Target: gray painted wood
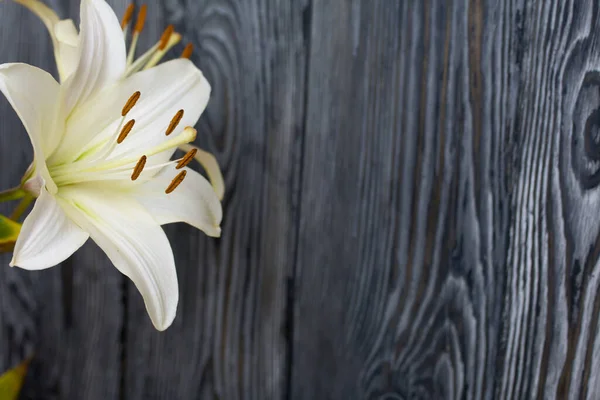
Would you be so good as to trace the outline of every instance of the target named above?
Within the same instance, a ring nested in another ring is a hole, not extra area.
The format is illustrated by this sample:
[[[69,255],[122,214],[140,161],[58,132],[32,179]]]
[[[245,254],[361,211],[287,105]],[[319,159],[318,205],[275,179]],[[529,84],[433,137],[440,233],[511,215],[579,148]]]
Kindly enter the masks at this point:
[[[303,118],[302,107],[304,92],[304,49],[301,37],[301,14],[299,6],[279,1],[189,1],[165,1],[160,8],[151,8],[154,18],[146,34],[148,45],[157,38],[167,24],[171,24],[199,49],[192,58],[205,73],[213,88],[213,95],[206,112],[199,124],[198,144],[216,154],[222,166],[228,189],[223,203],[225,212],[222,238],[215,241],[186,226],[168,227],[176,257],[181,290],[179,309],[174,324],[164,333],[156,332],[147,317],[141,297],[132,285],[128,284],[125,398],[140,399],[203,398],[228,399],[282,399],[286,389],[286,342],[284,334],[286,301],[286,283],[293,264],[297,189],[294,184],[298,171],[298,148]]]
[[[291,391],[293,399],[359,398],[396,399],[555,399],[598,399],[599,369],[598,302],[598,121],[599,91],[598,4],[584,1],[347,1],[313,2],[311,33],[308,106],[304,144],[300,232],[294,297],[295,311]]]
[[[222,239],[211,239],[183,225],[167,226],[177,260],[181,299],[174,325],[162,334],[153,330],[138,292],[91,242],[61,266],[38,273],[0,267],[0,371],[34,356],[22,398],[61,399],[597,399],[600,388],[599,283],[599,196],[600,18],[598,5],[592,1],[494,0],[338,0],[324,1],[298,0],[151,0],[142,47],[151,44],[170,23],[198,48],[193,58],[213,85],[213,97],[199,124],[198,144],[217,154],[227,185]],[[42,25],[16,4],[0,3],[0,62],[25,61],[55,72],[49,41]],[[4,99],[0,100],[0,188],[14,186],[32,158],[29,142],[17,118]],[[78,14],[78,0],[55,0],[51,3],[65,16]],[[127,4],[117,0],[110,2],[120,14]]]

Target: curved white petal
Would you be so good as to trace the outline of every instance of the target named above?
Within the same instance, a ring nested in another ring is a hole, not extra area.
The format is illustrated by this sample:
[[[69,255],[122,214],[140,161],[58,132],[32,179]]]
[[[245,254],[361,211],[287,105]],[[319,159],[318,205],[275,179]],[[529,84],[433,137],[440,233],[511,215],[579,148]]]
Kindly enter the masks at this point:
[[[182,183],[171,194],[166,194],[165,190],[179,171],[172,168],[164,168],[161,172],[140,187],[137,196],[139,201],[157,221],[161,225],[177,222],[185,222],[205,232],[208,236],[219,237],[221,233],[220,225],[222,218],[222,206],[215,192],[207,180],[195,171],[185,167],[187,174]]]
[[[25,64],[2,64],[0,68],[0,88],[20,118],[28,133],[34,149],[35,163],[35,172],[41,175],[51,193],[56,193],[56,187],[49,175],[44,159],[55,150],[61,139],[63,128],[59,106],[59,85],[50,74],[38,68]]]
[[[71,161],[95,146],[100,142],[109,138],[117,131],[121,120],[121,111],[130,96],[137,91],[142,92],[138,102],[128,115],[127,119],[136,119],[135,127],[124,142],[116,147],[114,156],[131,152],[134,149],[146,148],[166,140],[165,132],[173,116],[182,108],[185,112],[177,130],[181,130],[186,126],[194,126],[207,105],[211,88],[201,71],[187,59],[176,59],[138,73],[106,89],[91,101],[77,108],[68,120],[66,128],[66,137],[54,160],[56,162],[66,162]],[[166,152],[162,157],[163,161],[171,157],[172,153]]]
[[[79,35],[75,26],[71,19],[59,21],[54,28],[57,44],[56,43],[58,55],[56,58],[60,77],[62,82],[66,81],[69,76],[76,70],[79,62]]]
[[[168,240],[163,230],[156,222],[135,200],[116,193],[109,193],[89,187],[87,186],[67,188],[61,193],[71,206],[65,208],[71,218],[80,226],[89,233],[91,237],[107,255],[117,269],[132,280],[142,295],[148,312],[156,329],[163,330],[169,326],[175,317],[179,294],[173,254]]]
[[[61,42],[65,44],[76,48],[79,44],[79,34],[73,20],[69,19],[59,21],[55,26],[54,31],[57,39]]]
[[[123,75],[126,65],[126,59],[125,42],[120,24],[112,8],[103,0],[82,0],[80,13],[81,17],[79,51],[77,67],[66,81],[66,94],[65,99],[67,112],[70,112],[75,105],[80,104],[95,94],[100,89],[115,82]]]
[[[25,220],[15,246],[13,257],[10,265],[32,270],[38,270],[51,267],[65,260],[84,244],[90,236],[68,218],[53,196],[45,190],[41,190],[39,197],[36,201],[32,211]]]
[[[197,151],[194,158],[202,167],[206,172],[213,188],[219,200],[223,199],[225,191],[225,185],[222,173],[215,157],[210,153],[190,144],[185,144],[178,147],[183,151],[187,153],[191,150],[196,149]]]
[[[73,60],[70,56],[73,52],[73,45],[76,53],[77,32],[71,20],[61,20],[53,10],[38,0],[13,0],[26,7],[39,17],[46,27],[51,37],[53,43],[55,56],[61,81],[65,80],[73,69],[71,66]],[[73,25],[74,32],[69,26],[65,32],[65,25]]]

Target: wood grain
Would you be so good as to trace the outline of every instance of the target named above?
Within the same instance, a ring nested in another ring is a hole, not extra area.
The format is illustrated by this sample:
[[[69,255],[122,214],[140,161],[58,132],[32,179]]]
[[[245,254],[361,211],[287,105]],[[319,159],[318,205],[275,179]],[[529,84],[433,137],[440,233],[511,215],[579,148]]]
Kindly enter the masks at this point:
[[[597,399],[600,388],[600,219],[595,217],[600,207],[600,6],[591,0],[426,0],[422,1],[348,0],[151,0],[141,47],[150,46],[170,23],[197,47],[192,60],[204,71],[214,90],[207,110],[199,123],[197,144],[217,155],[227,183],[222,239],[211,239],[183,224],[166,227],[176,256],[181,296],[176,321],[165,333],[154,331],[136,288],[115,270],[92,242],[59,267],[37,272],[0,267],[0,371],[34,355],[22,398],[49,399],[525,399]],[[12,1],[0,3],[0,62],[25,61],[54,72],[50,43],[42,24]],[[26,133],[5,99],[0,98],[0,189],[15,185],[32,158]],[[53,0],[50,4],[64,16],[77,16],[79,0]],[[125,0],[108,1],[121,14]],[[170,54],[177,57],[183,43]]]
[[[427,1],[388,2],[344,1],[313,3],[307,123],[302,186],[301,217],[298,254],[293,352],[292,399],[343,398],[427,399],[598,398],[598,295],[598,156],[598,6],[590,1]]]
[[[143,40],[147,46],[154,42],[167,24],[173,24],[196,49],[192,60],[203,70],[213,89],[209,107],[199,123],[198,144],[216,155],[223,170],[227,186],[224,208],[223,236],[219,239],[211,239],[186,226],[169,227],[168,231],[176,256],[181,292],[178,314],[173,325],[164,333],[156,332],[149,322],[140,296],[132,285],[128,285],[124,398],[139,399],[211,398],[226,399],[282,399],[286,389],[287,348],[284,333],[286,302],[286,283],[293,264],[294,233],[297,216],[295,208],[299,137],[302,133],[304,82],[304,44],[301,38],[301,15],[297,4],[279,1],[189,1],[149,2],[149,24]]]

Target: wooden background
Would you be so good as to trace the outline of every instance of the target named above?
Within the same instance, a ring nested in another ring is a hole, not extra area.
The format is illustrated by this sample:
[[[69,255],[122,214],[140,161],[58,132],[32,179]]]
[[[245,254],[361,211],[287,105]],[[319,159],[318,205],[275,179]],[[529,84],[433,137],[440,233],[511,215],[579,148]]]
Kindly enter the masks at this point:
[[[163,334],[153,329],[138,292],[91,242],[61,266],[36,273],[8,268],[8,256],[0,257],[0,371],[34,355],[23,393],[23,399],[319,399],[600,399],[600,2],[591,0],[151,0],[143,45],[153,43],[169,22],[199,49],[193,57],[213,85],[213,97],[200,123],[197,143],[217,154],[227,182],[223,237],[217,241],[181,224],[167,227],[178,262],[181,298],[175,323]],[[50,42],[41,22],[11,1],[0,2],[0,62],[24,61],[55,71]],[[0,101],[0,188],[14,186],[31,159],[31,149],[20,122],[3,97]],[[77,16],[78,0],[51,0],[61,16]],[[126,5],[124,0],[111,1],[120,16]]]

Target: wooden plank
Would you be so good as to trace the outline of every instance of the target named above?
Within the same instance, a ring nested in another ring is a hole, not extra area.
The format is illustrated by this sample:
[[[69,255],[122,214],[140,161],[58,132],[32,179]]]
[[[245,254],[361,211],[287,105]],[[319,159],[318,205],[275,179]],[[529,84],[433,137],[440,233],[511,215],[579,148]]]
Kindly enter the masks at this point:
[[[519,393],[530,393],[541,398],[597,398],[600,372],[599,298],[599,241],[600,225],[594,216],[600,203],[598,159],[599,139],[597,135],[600,81],[597,67],[600,57],[598,46],[599,11],[597,4],[572,1],[553,4],[540,1],[530,5],[520,30],[522,45],[522,84],[519,94],[522,113],[517,111],[517,132],[522,131],[518,174],[512,198],[515,218],[512,224],[508,260],[514,268],[507,276],[507,295],[510,300],[503,311],[507,318],[503,377],[498,393],[515,396]]]
[[[598,71],[598,6],[592,2],[427,0],[423,2],[313,1],[308,96],[294,322],[292,393],[293,399],[334,398],[434,398],[463,399],[518,398],[597,398],[600,353],[598,276],[599,223],[595,217],[599,201],[597,111],[600,104]]]
[[[3,265],[0,274],[2,301],[1,337],[2,368],[14,364],[15,352],[20,357],[34,355],[23,391],[23,398],[100,399],[115,398],[119,395],[121,352],[120,334],[123,321],[122,311],[121,276],[108,261],[105,255],[94,244],[89,244],[60,266],[43,271],[33,272],[7,268],[8,257],[2,257]],[[11,2],[4,2],[0,7],[0,29],[4,30],[0,46],[1,62],[17,61],[30,63],[56,73],[50,40],[41,22],[27,10]],[[0,113],[2,122],[0,140],[1,179],[4,188],[16,185],[31,160],[31,146],[24,129],[2,96]],[[78,1],[71,0],[52,4],[63,16],[67,16],[66,10],[75,9],[77,14],[67,14],[77,20]],[[124,1],[114,1],[116,9],[122,11],[125,5]]]
[[[302,38],[301,3],[267,0],[244,1],[222,0],[218,1],[174,1],[157,8],[158,2],[149,2],[149,21],[143,43],[150,46],[167,24],[171,24],[197,47],[193,60],[205,73],[213,89],[208,109],[199,124],[198,144],[216,154],[225,176],[227,187],[224,208],[223,237],[217,240],[208,238],[191,228],[181,225],[169,227],[168,231],[176,256],[181,296],[177,316],[172,326],[164,333],[155,332],[148,319],[141,298],[132,285],[128,284],[126,368],[124,393],[131,399],[208,398],[237,399],[282,399],[286,388],[286,338],[284,334],[287,279],[293,260],[297,189],[299,138],[302,134],[305,48]]]

